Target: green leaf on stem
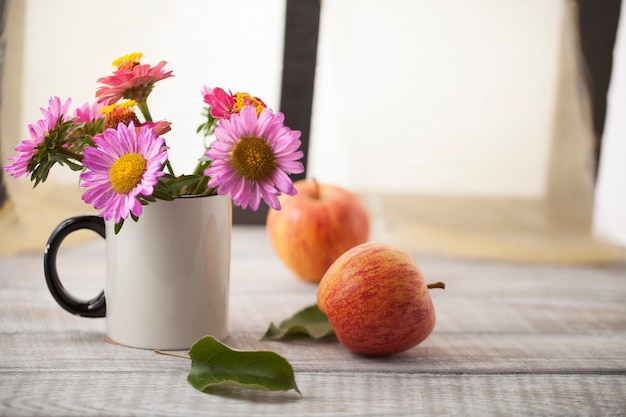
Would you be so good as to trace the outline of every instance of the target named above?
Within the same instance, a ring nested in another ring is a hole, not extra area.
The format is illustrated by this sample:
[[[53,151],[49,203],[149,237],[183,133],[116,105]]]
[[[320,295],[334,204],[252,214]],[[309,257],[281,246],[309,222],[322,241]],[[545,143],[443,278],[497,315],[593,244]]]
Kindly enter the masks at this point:
[[[313,305],[303,309],[291,317],[283,321],[277,327],[272,322],[261,340],[278,340],[289,339],[299,337],[308,337],[314,339],[321,339],[335,334],[330,324],[326,315],[320,311],[317,305]]]
[[[114,234],[116,234],[117,235],[121,229],[124,223],[124,219],[122,217],[119,222],[115,224],[114,229]]]
[[[184,358],[192,361],[191,367],[187,380],[196,389],[202,392],[211,393],[212,388],[223,387],[237,387],[256,390],[283,391],[294,390],[301,394],[296,384],[293,368],[285,358],[273,352],[267,351],[243,351],[233,349],[220,342],[212,336],[205,336],[194,343],[189,352],[189,358],[180,355],[158,351],[156,353]]]
[[[160,182],[154,189],[154,190],[151,196],[153,199],[157,199],[167,201],[173,201],[174,199],[173,195],[166,188],[165,190],[160,187],[159,188]]]
[[[171,190],[179,189],[189,185],[195,185],[203,177],[199,175],[182,175],[175,179],[166,182],[167,187]]]
[[[150,204],[148,203],[153,203],[157,201],[156,198],[155,198],[151,196],[145,196],[141,195],[137,197],[141,204],[144,205],[144,206]]]

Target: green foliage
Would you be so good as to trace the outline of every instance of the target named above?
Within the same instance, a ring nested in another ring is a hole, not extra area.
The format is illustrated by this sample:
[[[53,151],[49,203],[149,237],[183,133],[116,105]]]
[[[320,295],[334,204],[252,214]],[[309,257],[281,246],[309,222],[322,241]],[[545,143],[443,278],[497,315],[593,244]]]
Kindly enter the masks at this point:
[[[207,106],[205,106],[202,115],[205,121],[197,127],[196,133],[202,132],[205,138],[212,135],[214,132],[218,119],[214,118],[210,113],[210,108]]]
[[[244,351],[232,349],[211,336],[205,336],[196,342],[189,351],[189,358],[192,362],[187,381],[196,389],[202,392],[211,393],[213,388],[222,387],[237,387],[256,390],[283,391],[294,390],[301,394],[296,384],[293,368],[285,358],[273,352],[267,351]],[[156,353],[179,357],[179,355],[157,351]]]
[[[114,233],[117,235],[121,229],[124,223],[124,219],[122,217],[119,222],[115,224],[114,229]]]
[[[73,119],[68,121],[58,120],[57,126],[46,135],[41,143],[37,146],[33,155],[27,166],[27,170],[31,173],[30,179],[34,182],[33,188],[46,181],[50,170],[55,164],[66,165],[72,170],[76,171],[82,169],[82,155],[79,155],[69,150],[67,141],[73,131],[75,124]],[[72,137],[73,140],[77,138]]]
[[[299,337],[308,337],[314,339],[321,339],[335,334],[325,314],[320,311],[317,305],[312,305],[300,311],[293,316],[283,321],[276,327],[272,322],[261,340],[278,340],[289,339]]]
[[[201,179],[202,181],[203,175],[183,175],[167,181],[166,184],[169,190],[173,191],[185,188],[191,186],[196,186]]]

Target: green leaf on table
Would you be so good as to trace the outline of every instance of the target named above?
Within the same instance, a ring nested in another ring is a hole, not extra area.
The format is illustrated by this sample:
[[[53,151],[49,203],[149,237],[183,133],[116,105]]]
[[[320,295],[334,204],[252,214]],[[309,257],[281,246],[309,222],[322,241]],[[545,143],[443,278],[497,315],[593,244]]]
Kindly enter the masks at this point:
[[[303,309],[291,317],[283,321],[277,326],[272,322],[261,340],[280,340],[297,337],[307,337],[315,339],[320,339],[335,334],[326,315],[320,311],[317,305],[313,305]]]
[[[292,389],[301,394],[296,384],[293,368],[285,358],[273,352],[267,351],[245,351],[235,350],[223,344],[211,336],[205,336],[196,342],[188,352],[192,363],[187,380],[193,387],[202,392],[209,392],[212,387],[239,387],[258,390],[283,391],[288,391]]]

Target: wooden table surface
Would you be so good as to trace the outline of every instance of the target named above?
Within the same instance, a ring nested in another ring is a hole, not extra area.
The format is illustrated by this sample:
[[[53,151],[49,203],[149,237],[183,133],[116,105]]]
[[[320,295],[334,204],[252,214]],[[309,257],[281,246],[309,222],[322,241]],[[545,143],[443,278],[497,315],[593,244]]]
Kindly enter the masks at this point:
[[[335,341],[268,342],[259,340],[271,321],[277,323],[314,302],[316,287],[295,278],[279,261],[270,247],[264,228],[256,226],[234,226],[231,280],[230,337],[224,342],[237,349],[275,351],[291,361],[302,397],[293,392],[224,391],[221,395],[208,395],[194,390],[186,381],[189,365],[185,360],[107,343],[104,336],[105,320],[74,317],[60,308],[49,294],[44,281],[40,252],[0,258],[0,416],[211,416],[372,416],[385,415],[399,416],[562,415],[626,415],[626,264],[596,267],[578,267],[499,264],[414,255],[429,282],[445,281],[448,289],[431,292],[437,313],[436,329],[425,342],[410,350],[384,359],[354,356]],[[104,279],[104,243],[99,238],[82,245],[61,248],[59,270],[70,289],[90,297],[101,289]]]

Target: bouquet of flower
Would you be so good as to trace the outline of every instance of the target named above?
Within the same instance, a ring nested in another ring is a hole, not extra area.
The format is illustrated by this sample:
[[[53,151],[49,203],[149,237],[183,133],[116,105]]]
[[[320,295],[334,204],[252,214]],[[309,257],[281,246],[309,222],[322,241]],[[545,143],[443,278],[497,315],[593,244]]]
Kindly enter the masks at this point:
[[[230,195],[235,205],[258,209],[261,198],[273,209],[281,209],[278,197],[281,193],[294,196],[296,192],[289,175],[303,172],[300,132],[292,130],[284,124],[284,115],[267,108],[263,101],[246,93],[232,93],[219,88],[203,87],[202,92],[205,105],[204,119],[197,131],[205,137],[205,150],[192,174],[175,175],[169,160],[168,149],[164,136],[170,129],[170,123],[164,120],[153,121],[148,106],[148,98],[156,82],[173,76],[172,71],[163,70],[167,62],[163,61],[154,66],[140,64],[142,53],[133,53],[114,60],[114,74],[97,80],[101,85],[96,91],[96,100],[93,104],[85,103],[70,114],[71,98],[62,103],[60,97],[51,97],[47,109],[41,108],[44,118],[29,126],[30,139],[21,141],[15,149],[20,155],[7,158],[12,162],[3,168],[13,177],[29,175],[35,186],[46,181],[51,168],[55,163],[80,172],[80,186],[87,188],[81,199],[94,206],[105,220],[114,220],[116,234],[129,216],[137,222],[143,206],[161,200],[171,200],[180,195]],[[206,146],[208,136],[215,138]],[[136,109],[140,112],[143,122],[139,118]]]

